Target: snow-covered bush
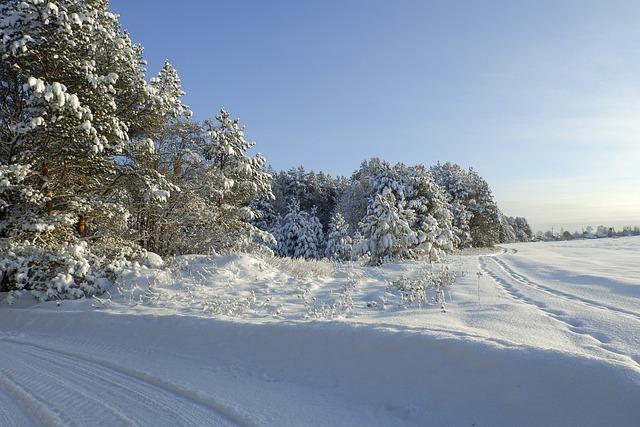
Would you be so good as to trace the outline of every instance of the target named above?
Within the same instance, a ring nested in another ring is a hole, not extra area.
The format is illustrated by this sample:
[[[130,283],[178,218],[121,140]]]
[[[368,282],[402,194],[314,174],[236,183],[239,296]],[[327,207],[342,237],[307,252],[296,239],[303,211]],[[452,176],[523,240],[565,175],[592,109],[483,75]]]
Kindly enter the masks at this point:
[[[113,280],[123,267],[129,264],[131,259],[143,259],[145,255],[143,251],[133,245],[119,247],[115,252],[104,252],[104,246],[92,249],[85,240],[74,244],[61,244],[49,246],[38,246],[27,243],[13,245],[9,248],[2,248],[3,255],[0,261],[1,281],[6,289],[11,291],[10,302],[23,293],[27,292],[41,301],[53,299],[73,299],[100,294],[109,287]]]
[[[431,286],[434,290],[434,297],[433,299],[434,303],[439,304],[442,311],[446,313],[446,298],[445,291],[447,290],[455,283],[456,277],[455,273],[451,272],[448,265],[444,264],[437,270],[431,274]]]
[[[305,295],[304,300],[307,311],[306,318],[319,319],[332,319],[347,318],[352,316],[354,307],[353,297],[352,296],[356,286],[355,281],[347,281],[338,292],[331,293],[327,297],[320,299],[317,297],[309,297],[309,295]]]
[[[263,260],[273,267],[283,272],[292,277],[299,279],[309,279],[330,277],[334,268],[332,263],[326,260],[320,260],[299,258],[283,257],[263,253],[259,255]]]
[[[404,308],[417,307],[419,308],[431,304],[438,305],[443,312],[446,312],[446,291],[455,283],[456,277],[447,264],[444,264],[438,267],[431,266],[425,269],[415,278],[410,278],[402,276],[396,280],[389,283],[386,288],[384,302],[385,304],[394,303],[399,307]]]
[[[421,307],[429,303],[427,292],[430,283],[423,277],[415,279],[410,279],[404,276],[402,276],[387,285],[386,293],[398,294],[399,298],[399,306],[404,307],[416,306]]]

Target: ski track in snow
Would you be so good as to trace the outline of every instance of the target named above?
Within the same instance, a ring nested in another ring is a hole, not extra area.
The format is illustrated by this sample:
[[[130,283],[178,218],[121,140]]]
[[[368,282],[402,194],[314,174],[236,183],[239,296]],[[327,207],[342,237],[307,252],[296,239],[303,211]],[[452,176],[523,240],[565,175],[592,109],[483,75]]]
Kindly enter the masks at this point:
[[[548,316],[563,324],[568,329],[574,333],[581,335],[593,340],[598,347],[618,359],[630,361],[640,369],[640,356],[621,352],[609,344],[610,339],[605,333],[584,326],[584,322],[575,316],[570,316],[563,308],[555,309],[551,307],[555,303],[554,299],[561,300],[563,304],[567,303],[580,305],[587,308],[600,310],[611,316],[624,316],[635,321],[640,321],[640,315],[629,311],[575,296],[537,283],[516,272],[496,255],[479,256],[479,266],[481,271],[493,279],[512,299],[536,308]],[[538,298],[533,298],[529,295],[532,291],[543,296],[542,300]],[[517,253],[516,249],[511,249],[503,253]],[[492,267],[488,259],[493,263]]]
[[[36,413],[38,425],[81,425],[130,426],[149,425],[149,419],[156,426],[198,425],[222,426],[227,425],[251,425],[251,423],[223,405],[157,378],[74,352],[65,351],[42,345],[9,338],[0,338],[0,349],[4,359],[0,372],[0,386],[15,394],[24,413]],[[0,420],[20,411],[4,411],[0,408]],[[7,419],[6,426],[27,424],[18,420]]]

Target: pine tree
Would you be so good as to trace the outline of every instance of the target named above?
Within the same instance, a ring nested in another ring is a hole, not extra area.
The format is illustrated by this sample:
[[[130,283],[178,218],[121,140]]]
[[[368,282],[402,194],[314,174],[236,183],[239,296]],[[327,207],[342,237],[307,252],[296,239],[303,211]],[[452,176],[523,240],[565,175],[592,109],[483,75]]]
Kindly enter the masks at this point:
[[[364,236],[362,234],[358,229],[353,235],[352,240],[352,259],[355,260],[359,259],[359,257],[363,255]]]
[[[364,239],[360,249],[360,253],[369,255],[371,265],[379,265],[391,260],[398,260],[407,257],[411,246],[415,244],[417,240],[415,234],[411,229],[402,204],[398,205],[396,198],[390,190],[382,194],[375,194],[370,202],[366,215],[359,227]]]
[[[337,198],[336,211],[342,214],[349,225],[351,230],[357,231],[361,220],[365,217],[370,200],[377,190],[373,187],[375,178],[384,170],[390,169],[388,163],[377,158],[362,162],[358,170],[353,173],[343,191],[341,196]]]
[[[302,224],[294,253],[294,258],[317,259],[322,258],[323,250],[323,240],[322,227],[316,215],[302,212],[303,219]]]
[[[450,207],[454,217],[453,225],[458,247],[465,247],[471,245],[478,247],[492,246],[500,241],[500,223],[499,212],[488,184],[474,169],[464,170],[456,164],[446,163],[433,166],[431,170],[438,184],[442,186],[448,193]]]
[[[416,234],[416,244],[411,248],[414,256],[419,257],[426,256],[429,260],[438,261],[443,253],[452,251],[454,242],[452,220],[453,218],[445,191],[435,181],[430,172],[421,166],[417,166],[410,169],[408,178],[410,186],[408,197],[408,207],[413,211],[411,227]]]
[[[522,217],[509,217],[508,219],[514,230],[516,237],[516,241],[521,242],[527,242],[533,240],[533,233],[526,219]]]
[[[512,224],[512,221],[501,212],[499,212],[499,222],[500,226],[499,231],[499,243],[511,243],[517,241],[516,233],[514,228]]]
[[[469,198],[468,189],[466,183],[466,172],[456,164],[447,163],[441,164],[439,163],[430,169],[437,184],[444,189],[448,196],[449,208],[453,216],[452,223],[454,238],[455,247],[464,248],[472,245],[472,240],[469,224],[471,220],[472,214],[468,209],[468,202]]]
[[[500,238],[500,225],[499,210],[488,183],[474,170],[470,169],[467,175],[467,179],[470,199],[467,207],[472,214],[469,224],[470,232],[475,247],[490,247],[498,243]]]
[[[295,258],[318,259],[322,257],[322,228],[318,218],[304,211],[301,211],[297,200],[294,199],[290,204],[289,211],[285,217],[280,222],[278,229],[274,232],[277,242],[277,253],[281,256],[286,256]]]
[[[325,253],[326,257],[335,261],[347,261],[352,259],[353,253],[352,240],[348,233],[349,226],[345,221],[343,217],[340,213],[335,213],[330,223]]]
[[[272,200],[271,176],[265,166],[266,161],[259,153],[252,157],[246,153],[256,144],[245,139],[244,128],[237,119],[232,119],[223,108],[216,117],[217,124],[211,121],[205,121],[206,138],[200,152],[204,159],[199,182],[201,195],[207,198],[212,203],[216,213],[215,226],[218,230],[219,240],[216,245],[219,249],[226,250],[241,247],[249,247],[256,243],[269,243],[273,237],[252,225],[251,221],[256,218],[252,202],[256,200]]]
[[[309,230],[308,234],[312,236],[314,241],[315,249],[312,255],[305,258],[312,258],[319,259],[323,257],[325,250],[325,237],[322,224],[318,216],[317,208],[314,206],[309,213],[308,217],[307,226]]]
[[[115,260],[137,251],[128,242],[127,222],[130,214],[123,200],[132,180],[139,184],[138,192],[152,198],[166,196],[171,188],[159,174],[148,174],[131,159],[131,152],[150,146],[148,138],[174,107],[170,101],[162,103],[164,94],[146,83],[141,47],[134,45],[119,25],[118,17],[107,10],[108,1],[90,1],[60,0],[54,3],[37,0],[4,0],[0,6],[0,55],[3,59],[0,71],[0,128],[0,167],[9,184],[0,189],[4,207],[1,214],[0,233],[2,243],[13,256],[3,259],[9,288],[30,290],[41,298],[79,296],[99,291],[105,273],[113,268]],[[76,267],[69,267],[67,259],[77,259]]]

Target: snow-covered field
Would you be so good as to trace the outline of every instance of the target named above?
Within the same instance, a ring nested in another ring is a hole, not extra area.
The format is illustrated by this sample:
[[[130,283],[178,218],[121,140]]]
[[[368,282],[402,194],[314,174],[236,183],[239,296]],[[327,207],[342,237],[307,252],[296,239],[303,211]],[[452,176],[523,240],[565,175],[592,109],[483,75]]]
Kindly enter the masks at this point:
[[[465,425],[638,425],[640,418],[640,237],[569,242],[513,244],[489,253],[454,255],[449,262],[459,278],[447,294],[447,313],[438,305],[404,301],[393,284],[402,276],[409,279],[426,275],[424,264],[409,262],[377,268],[316,262],[309,263],[254,256],[178,258],[162,269],[142,268],[125,275],[110,299],[37,304],[22,299],[14,306],[0,305],[0,426],[47,425]]]

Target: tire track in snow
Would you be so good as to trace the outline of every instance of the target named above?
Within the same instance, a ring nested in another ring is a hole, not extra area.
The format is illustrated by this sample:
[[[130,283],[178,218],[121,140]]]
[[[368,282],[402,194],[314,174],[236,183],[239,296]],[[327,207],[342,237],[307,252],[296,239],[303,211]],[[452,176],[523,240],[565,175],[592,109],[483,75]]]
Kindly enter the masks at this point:
[[[48,388],[55,386],[56,403],[71,406],[77,405],[78,402],[83,402],[83,412],[86,412],[89,405],[94,409],[89,411],[93,419],[110,419],[115,424],[114,416],[122,422],[117,425],[135,426],[139,425],[122,411],[109,404],[107,400],[97,395],[95,389],[100,388],[94,379],[98,376],[93,372],[91,376],[93,381],[87,380],[80,382],[69,381],[72,377],[77,379],[78,372],[86,370],[76,363],[71,371],[68,364],[55,363],[51,358],[43,358],[35,354],[30,354],[29,350],[21,352],[18,358],[6,350],[2,353],[13,362],[8,370],[16,372],[15,376],[21,375],[22,379],[24,375],[14,364],[25,366],[25,370],[38,371],[37,385],[33,383],[31,376],[22,382],[31,390],[31,395],[42,394],[49,395],[53,391]],[[60,367],[65,372],[63,376],[59,373]],[[78,422],[80,418],[73,416],[73,421]],[[90,423],[92,419],[88,419],[83,422]],[[53,369],[43,369],[44,365]],[[92,382],[91,387],[86,387]],[[67,417],[67,422],[72,420]]]
[[[64,373],[65,380],[52,381],[54,387],[58,387],[66,381],[68,387],[74,387],[72,379],[84,390],[96,387],[104,389],[107,394],[117,391],[125,402],[113,402],[110,411],[119,411],[122,415],[122,410],[114,409],[113,405],[124,403],[125,411],[134,404],[144,404],[138,409],[151,410],[152,416],[157,416],[171,408],[178,408],[168,415],[178,419],[164,425],[218,425],[225,424],[246,426],[253,425],[252,421],[229,406],[200,393],[162,379],[88,355],[73,352],[33,342],[4,337],[0,338],[0,342],[23,350],[18,354],[18,359],[26,354],[37,359],[30,367],[46,372],[46,364],[54,365]],[[153,417],[155,425],[161,425],[161,421]],[[198,413],[201,418],[193,418],[193,413]],[[30,386],[38,386],[31,381]],[[132,421],[124,424],[137,424]],[[47,394],[46,389],[39,392]],[[25,382],[29,382],[28,375]],[[88,382],[92,387],[87,387]]]
[[[64,422],[43,402],[32,395],[8,375],[3,368],[0,372],[0,387],[9,394],[13,396],[17,402],[18,406],[22,407],[23,411],[18,414],[16,406],[4,406],[0,407],[0,411],[3,415],[1,419],[7,420],[7,426],[13,425],[16,426],[33,425],[46,426],[65,426]],[[15,424],[8,423],[13,420]]]
[[[584,298],[549,287],[535,282],[518,273],[503,261],[494,256],[490,259],[497,264],[510,278],[524,285],[535,289],[539,291],[564,300],[574,303],[579,303],[588,307],[608,311],[640,321],[640,314],[627,310],[601,303],[596,301]]]
[[[33,414],[34,411],[22,410],[24,411],[19,410],[23,405],[21,404],[20,391],[16,392],[16,386],[14,382],[9,383],[7,377],[0,373],[0,426],[12,427],[13,426],[27,426],[35,424],[35,420],[29,418],[28,413]],[[44,424],[44,420],[40,422]]]
[[[502,277],[488,267],[486,259],[489,258],[495,261],[495,257],[479,256],[479,266],[482,271],[500,285],[505,292],[513,299],[520,302],[533,307],[545,314],[547,316],[565,325],[565,327],[573,333],[587,337],[595,341],[598,348],[604,352],[614,355],[618,360],[623,359],[631,362],[638,368],[640,368],[640,359],[630,355],[620,352],[612,346],[608,344],[609,340],[605,335],[597,331],[587,329],[583,327],[583,322],[570,316],[562,310],[556,310],[549,308],[545,302],[535,300],[526,296],[514,286],[513,282],[523,284],[520,280],[512,276],[496,262],[495,264],[506,277],[506,279]],[[562,297],[543,290],[534,288],[537,292],[542,292],[551,296],[583,305],[580,301]]]

